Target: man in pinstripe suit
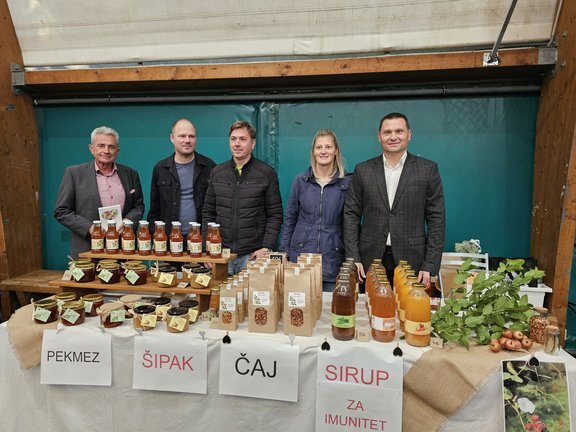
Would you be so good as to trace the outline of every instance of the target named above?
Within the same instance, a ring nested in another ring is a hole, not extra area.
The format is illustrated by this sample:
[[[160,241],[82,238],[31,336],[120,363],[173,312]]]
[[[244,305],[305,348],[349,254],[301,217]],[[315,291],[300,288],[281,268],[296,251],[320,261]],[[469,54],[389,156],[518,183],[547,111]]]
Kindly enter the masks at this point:
[[[445,225],[444,195],[437,163],[408,153],[407,148],[412,135],[407,117],[399,113],[390,113],[381,119],[378,137],[384,154],[357,165],[344,207],[344,242],[347,256],[355,259],[359,274],[364,280],[365,271],[374,259],[382,258],[391,284],[395,265],[400,260],[407,260],[417,272],[419,280],[426,285],[430,282],[430,274],[438,274],[444,245]]]

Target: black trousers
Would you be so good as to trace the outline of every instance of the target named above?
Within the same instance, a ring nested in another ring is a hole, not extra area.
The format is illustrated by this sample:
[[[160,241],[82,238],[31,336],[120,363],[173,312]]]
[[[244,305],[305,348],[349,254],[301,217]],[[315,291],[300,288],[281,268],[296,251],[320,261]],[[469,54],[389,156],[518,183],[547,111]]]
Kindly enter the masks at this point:
[[[382,257],[382,263],[386,271],[387,277],[392,287],[393,285],[394,270],[396,266],[391,246],[386,246],[385,252]]]

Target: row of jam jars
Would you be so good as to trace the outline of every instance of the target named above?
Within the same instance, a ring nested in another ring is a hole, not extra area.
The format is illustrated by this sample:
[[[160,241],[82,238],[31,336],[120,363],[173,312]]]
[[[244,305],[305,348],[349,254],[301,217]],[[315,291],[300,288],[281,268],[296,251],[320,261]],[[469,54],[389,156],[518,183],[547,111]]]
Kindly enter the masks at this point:
[[[353,339],[355,335],[356,315],[355,306],[356,304],[355,291],[351,281],[349,275],[339,275],[333,294],[331,308],[331,330],[334,338],[340,340],[349,340]]]
[[[428,345],[430,341],[431,325],[431,309],[430,298],[425,290],[425,285],[417,282],[412,284],[412,289],[406,299],[405,321],[404,328],[406,342],[412,346],[423,347]]]

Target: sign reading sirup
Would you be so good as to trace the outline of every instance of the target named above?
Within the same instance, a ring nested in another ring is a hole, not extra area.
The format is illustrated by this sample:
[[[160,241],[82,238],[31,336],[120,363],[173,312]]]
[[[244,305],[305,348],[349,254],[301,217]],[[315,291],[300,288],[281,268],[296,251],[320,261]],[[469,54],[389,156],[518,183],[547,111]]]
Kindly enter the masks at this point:
[[[77,327],[65,327],[59,331],[55,330],[45,330],[43,334],[41,365],[41,384],[93,385],[102,386],[111,386],[111,339],[110,334],[104,334],[97,329]]]
[[[402,431],[402,403],[403,359],[392,354],[393,347],[374,345],[340,343],[333,341],[329,352],[318,348],[316,414],[316,430],[329,431]]]
[[[255,337],[253,333],[247,337],[235,333],[232,337],[231,343],[221,343],[219,393],[240,396],[296,402],[298,398],[298,374],[299,346],[291,344],[287,337],[284,342],[275,338]]]

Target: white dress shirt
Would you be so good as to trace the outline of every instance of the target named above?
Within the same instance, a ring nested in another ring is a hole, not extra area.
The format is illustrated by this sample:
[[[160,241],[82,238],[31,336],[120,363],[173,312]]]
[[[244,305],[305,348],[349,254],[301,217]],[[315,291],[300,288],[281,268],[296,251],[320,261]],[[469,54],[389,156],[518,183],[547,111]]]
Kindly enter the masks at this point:
[[[383,160],[387,192],[389,203],[389,207],[392,208],[395,196],[405,161],[407,157],[407,152],[404,153],[399,162],[399,163],[394,166],[390,165],[383,153]],[[386,244],[387,246],[391,246],[391,237],[389,232],[387,237]]]

